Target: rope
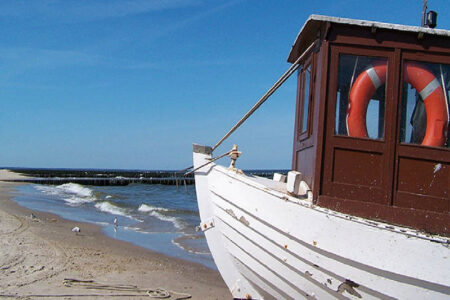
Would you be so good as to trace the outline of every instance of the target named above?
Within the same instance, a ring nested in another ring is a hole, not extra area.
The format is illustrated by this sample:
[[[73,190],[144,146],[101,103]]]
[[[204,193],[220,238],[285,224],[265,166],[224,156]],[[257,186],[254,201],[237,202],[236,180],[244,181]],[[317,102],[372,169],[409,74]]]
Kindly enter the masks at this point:
[[[259,100],[232,128],[226,133],[222,139],[218,141],[214,147],[212,147],[212,152],[224,141],[252,115],[271,95],[291,76],[297,69],[300,65],[299,63],[310,50],[315,46],[316,42],[314,41],[297,59],[285,73],[278,80]]]
[[[149,297],[157,299],[165,299],[169,298],[174,294],[180,295],[179,297],[175,298],[176,300],[189,299],[192,297],[190,294],[172,291],[161,288],[151,289],[141,289],[134,285],[124,285],[120,284],[112,285],[99,283],[93,280],[84,280],[67,278],[63,280],[63,285],[67,287],[72,287],[76,286],[80,287],[84,287],[87,289],[103,290],[114,291],[121,291],[134,292],[138,294],[129,294],[125,296],[142,296],[142,293],[146,293]]]
[[[183,176],[186,176],[207,165],[219,159],[224,157],[225,156],[226,156],[232,152],[234,150],[231,150],[221,155],[211,159],[210,161],[190,171],[185,173]]]
[[[179,173],[183,173],[189,170],[190,169],[191,169],[195,166],[191,165],[193,166],[190,166],[184,169],[177,171]]]
[[[213,151],[218,147],[238,128],[267,100],[300,66],[300,62],[304,57],[315,45],[317,41],[314,41],[297,59],[291,66],[278,80],[258,101],[230,130],[220,139],[212,149]],[[182,176],[186,176],[194,172],[200,168],[214,161],[212,161],[186,173]],[[193,168],[195,166],[191,166],[179,171],[181,173]],[[224,155],[217,158],[218,159],[226,155]]]

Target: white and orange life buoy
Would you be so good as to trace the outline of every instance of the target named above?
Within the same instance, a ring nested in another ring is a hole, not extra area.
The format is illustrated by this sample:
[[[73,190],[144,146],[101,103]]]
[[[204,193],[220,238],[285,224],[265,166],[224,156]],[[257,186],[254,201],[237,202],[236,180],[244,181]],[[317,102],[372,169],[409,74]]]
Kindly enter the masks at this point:
[[[426,132],[421,145],[434,146],[439,147],[445,145],[448,123],[448,116],[447,103],[445,98],[443,89],[436,77],[424,66],[418,63],[409,62],[405,64],[404,81],[412,85],[419,93],[424,102],[426,111],[427,123]],[[350,92],[347,114],[347,131],[349,136],[358,137],[368,137],[366,125],[366,115],[369,102],[376,90],[385,83],[387,74],[387,63],[378,63],[363,71],[357,78],[354,83]]]

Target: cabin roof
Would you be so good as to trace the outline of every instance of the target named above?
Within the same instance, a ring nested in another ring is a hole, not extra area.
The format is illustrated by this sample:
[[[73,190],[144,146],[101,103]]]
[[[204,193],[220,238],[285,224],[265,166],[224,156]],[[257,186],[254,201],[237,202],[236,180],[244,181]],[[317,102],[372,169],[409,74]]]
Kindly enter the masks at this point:
[[[416,26],[411,26],[396,24],[377,22],[373,21],[352,19],[317,15],[311,15],[307,20],[301,29],[292,47],[287,61],[293,63],[301,52],[302,53],[315,39],[322,25],[328,22],[333,23],[354,26],[376,28],[400,32],[421,33],[429,35],[438,36],[450,37],[450,30],[440,29],[434,29]]]

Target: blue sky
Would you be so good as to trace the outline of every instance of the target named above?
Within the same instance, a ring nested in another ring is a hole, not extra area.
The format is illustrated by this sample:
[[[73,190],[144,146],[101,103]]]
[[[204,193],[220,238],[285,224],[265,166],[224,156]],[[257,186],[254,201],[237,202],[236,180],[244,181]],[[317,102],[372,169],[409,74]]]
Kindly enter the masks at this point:
[[[413,25],[419,25],[423,0],[369,1],[354,0],[334,1],[198,0],[112,0],[98,1],[76,0],[8,1],[0,1],[0,166],[19,167],[72,168],[179,169],[191,165],[192,142],[214,145],[224,134],[278,78],[290,66],[285,60],[298,32],[310,13]],[[227,151],[234,142],[244,153],[238,161],[239,168],[290,168],[291,161],[296,82],[290,80],[221,147],[217,149],[216,155]],[[438,12],[438,28],[450,29],[449,0],[428,0],[428,7]]]

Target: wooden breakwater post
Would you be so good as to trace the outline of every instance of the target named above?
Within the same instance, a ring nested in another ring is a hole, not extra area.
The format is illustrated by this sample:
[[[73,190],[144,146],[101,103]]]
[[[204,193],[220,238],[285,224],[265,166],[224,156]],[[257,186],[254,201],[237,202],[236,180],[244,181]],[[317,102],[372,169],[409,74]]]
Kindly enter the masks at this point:
[[[178,173],[174,172],[175,182],[176,180],[177,193],[179,190],[179,186],[177,178],[177,174]]]

